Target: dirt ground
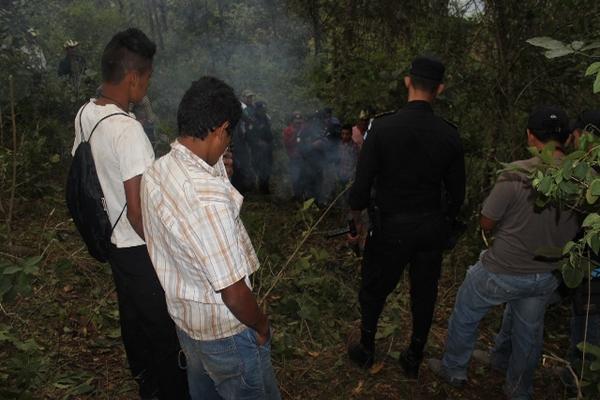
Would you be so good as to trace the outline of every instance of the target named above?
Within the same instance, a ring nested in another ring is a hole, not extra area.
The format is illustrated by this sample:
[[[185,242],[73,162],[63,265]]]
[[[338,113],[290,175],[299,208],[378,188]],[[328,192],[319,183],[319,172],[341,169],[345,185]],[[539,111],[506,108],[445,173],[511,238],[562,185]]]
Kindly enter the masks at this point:
[[[408,288],[405,281],[390,298],[380,324],[376,363],[370,371],[361,370],[350,363],[345,350],[348,335],[356,329],[358,310],[356,297],[360,264],[342,240],[325,240],[320,232],[342,224],[345,215],[340,211],[331,212],[300,249],[297,258],[288,264],[279,281],[273,286],[274,278],[321,211],[312,209],[301,212],[299,204],[272,204],[263,198],[251,198],[246,201],[243,216],[262,263],[262,270],[255,278],[255,288],[259,295],[274,287],[266,299],[274,327],[273,360],[284,399],[504,399],[502,388],[504,377],[475,362],[471,363],[469,384],[460,390],[441,384],[424,365],[418,381],[406,380],[397,361],[398,353],[406,346],[410,331]],[[115,290],[108,266],[96,263],[88,256],[65,212],[61,195],[20,206],[19,225],[13,235],[13,246],[4,245],[0,249],[2,258],[16,264],[34,255],[44,254],[37,272],[31,276],[31,292],[18,295],[11,301],[4,302],[0,310],[0,399],[136,399],[135,385],[129,375],[119,332]],[[436,312],[427,350],[429,357],[441,356],[449,316],[467,265],[474,261],[480,245],[474,232],[464,237],[454,251],[446,256]],[[568,309],[565,305],[554,307],[547,313],[545,353],[563,356],[567,345]],[[552,373],[552,362],[538,369],[535,382],[536,398],[552,400],[569,398],[560,380]],[[480,331],[479,349],[489,347],[501,317],[501,308],[484,318]]]

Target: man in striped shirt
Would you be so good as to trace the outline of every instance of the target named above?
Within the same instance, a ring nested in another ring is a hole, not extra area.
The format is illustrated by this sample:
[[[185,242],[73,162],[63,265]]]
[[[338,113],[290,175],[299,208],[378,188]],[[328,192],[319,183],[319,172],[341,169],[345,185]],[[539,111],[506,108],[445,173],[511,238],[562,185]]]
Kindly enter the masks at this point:
[[[232,131],[240,119],[241,107],[232,89],[222,81],[211,77],[204,77],[192,83],[180,103],[177,116],[179,135],[170,152],[155,163],[143,176],[141,193],[144,229],[151,259],[165,291],[169,312],[176,324],[181,345],[186,355],[189,386],[192,399],[279,399],[280,397],[270,358],[270,331],[268,318],[260,309],[252,292],[249,277],[258,267],[258,260],[239,215],[243,198],[230,183],[221,157],[229,145]]]

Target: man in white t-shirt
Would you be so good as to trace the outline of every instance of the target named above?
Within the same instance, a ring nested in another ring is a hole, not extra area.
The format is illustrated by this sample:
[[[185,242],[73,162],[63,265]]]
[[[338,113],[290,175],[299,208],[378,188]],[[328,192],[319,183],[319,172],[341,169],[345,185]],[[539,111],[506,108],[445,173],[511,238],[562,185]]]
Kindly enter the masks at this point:
[[[142,31],[132,28],[115,35],[107,45],[102,56],[102,91],[97,99],[92,99],[79,110],[75,120],[76,133],[73,154],[83,136],[87,139],[95,125],[103,118],[111,114],[120,113],[103,120],[97,127],[90,141],[98,176],[104,195],[109,218],[114,228],[111,238],[109,257],[118,297],[121,331],[130,369],[139,386],[139,393],[142,399],[188,399],[186,372],[180,368],[178,360],[180,348],[174,324],[168,313],[164,293],[151,262],[144,239],[140,199],[140,184],[142,175],[154,160],[153,149],[141,125],[129,111],[129,103],[139,103],[146,94],[152,72],[152,62],[156,47]]]

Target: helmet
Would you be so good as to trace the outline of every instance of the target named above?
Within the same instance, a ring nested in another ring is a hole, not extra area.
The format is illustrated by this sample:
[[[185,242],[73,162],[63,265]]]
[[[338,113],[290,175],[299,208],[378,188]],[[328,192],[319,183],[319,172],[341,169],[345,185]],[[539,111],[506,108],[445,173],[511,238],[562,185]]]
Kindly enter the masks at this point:
[[[68,40],[64,43],[64,47],[65,49],[70,48],[76,47],[80,44],[76,41],[72,40]]]

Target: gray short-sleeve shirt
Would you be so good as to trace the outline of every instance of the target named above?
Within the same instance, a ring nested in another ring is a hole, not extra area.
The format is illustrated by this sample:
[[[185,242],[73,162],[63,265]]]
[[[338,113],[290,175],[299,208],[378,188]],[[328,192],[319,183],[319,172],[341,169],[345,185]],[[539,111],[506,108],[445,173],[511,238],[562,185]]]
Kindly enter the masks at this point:
[[[482,262],[485,268],[495,273],[516,274],[526,274],[547,272],[558,268],[558,263],[547,260],[540,259],[538,251],[543,248],[557,247],[561,248],[570,240],[574,238],[579,228],[579,222],[575,213],[550,207],[540,210],[535,207],[535,192],[526,173],[517,171],[509,171],[501,174],[488,197],[483,204],[482,215],[497,222],[493,242],[489,250],[482,255]],[[529,159],[516,161],[509,165],[531,171],[539,161],[538,157]]]

